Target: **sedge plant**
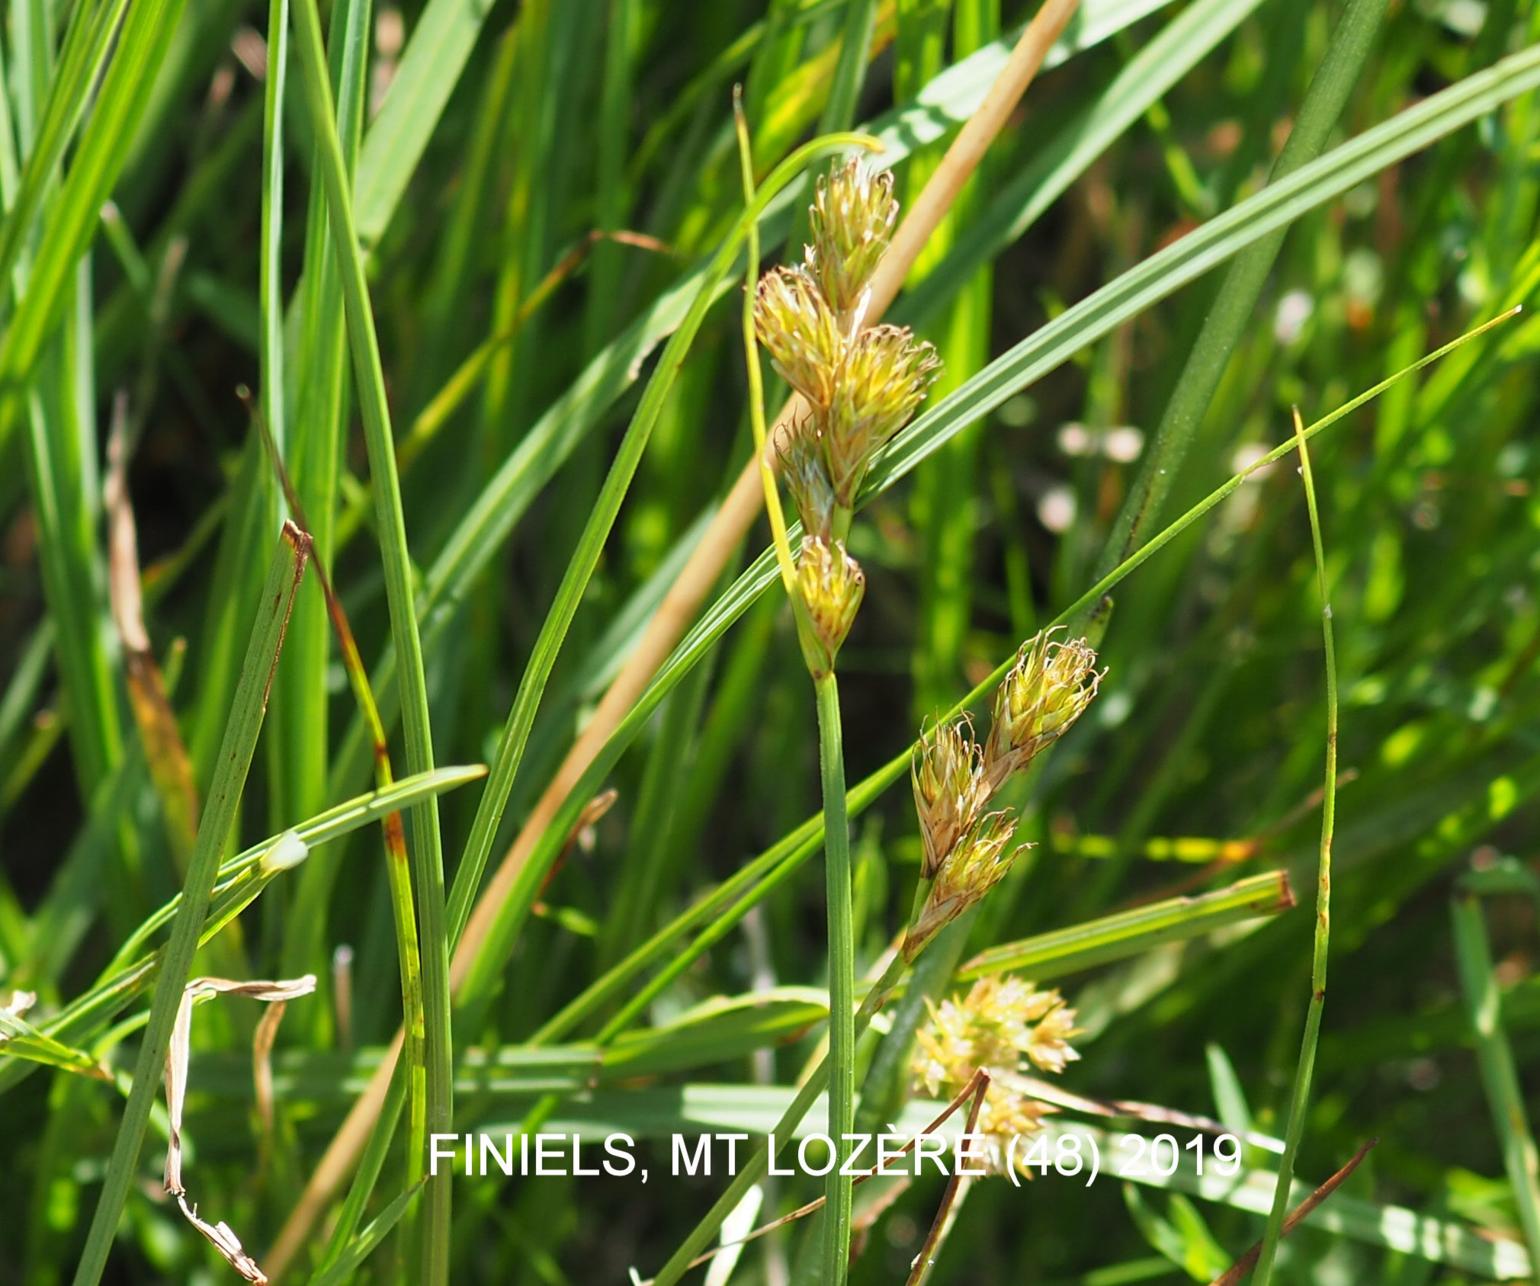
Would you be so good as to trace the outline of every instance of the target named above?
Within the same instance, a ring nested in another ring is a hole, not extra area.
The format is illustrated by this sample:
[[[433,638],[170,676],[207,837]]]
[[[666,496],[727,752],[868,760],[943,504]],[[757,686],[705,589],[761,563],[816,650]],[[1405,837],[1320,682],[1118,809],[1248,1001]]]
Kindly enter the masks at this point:
[[[810,411],[777,447],[804,534],[794,570],[791,566],[784,529],[776,531],[779,556],[793,606],[800,649],[815,691],[825,835],[830,1031],[829,1131],[837,1162],[828,1172],[822,1256],[823,1280],[844,1282],[851,1235],[852,1176],[845,1172],[846,1136],[853,1132],[855,1085],[855,952],[850,845],[836,658],[854,623],[865,592],[865,574],[845,548],[857,495],[874,454],[900,430],[919,406],[938,366],[934,349],[903,327],[862,325],[873,275],[898,216],[890,172],[871,173],[857,159],[849,159],[818,182],[809,215],[811,235],[803,265],[775,268],[759,282],[751,313],[754,330],[782,377],[807,401]],[[755,390],[756,443],[765,473],[768,506],[774,489],[763,454],[762,405]],[[747,344],[754,369],[752,338]]]
[[[1534,6],[1174,0],[517,4],[17,0],[0,20],[0,655],[0,1135],[8,1142],[0,1278],[40,1281],[239,1279],[160,1189],[168,1140],[161,1044],[193,977],[319,981],[273,1039],[253,1040],[254,1005],[213,1003],[191,1023],[182,1122],[190,1197],[276,1281],[616,1280],[664,1262],[720,1191],[659,1174],[671,1132],[748,1131],[836,1100],[854,1052],[857,1131],[913,1131],[988,1069],[970,1124],[1024,1133],[1009,1078],[1052,1076],[1010,1031],[1028,997],[975,983],[1010,973],[1073,998],[1083,1074],[1041,1137],[1111,1133],[1078,1107],[1120,1093],[1287,1143],[1249,1148],[1240,1183],[1159,1178],[1123,1217],[1115,1185],[856,1184],[849,1280],[1141,1280],[1176,1270],[1209,1281],[1532,1280],[1540,1204],[1522,1102],[1534,991],[1528,894],[1505,893],[1482,930],[1464,893],[1525,862],[1539,796],[1540,610],[1534,590],[1539,31]],[[761,265],[725,300],[756,236],[767,263],[797,262],[835,318],[838,356],[887,321],[933,342],[945,373],[856,484],[835,441],[798,432],[839,410],[836,384],[770,404],[749,367],[761,449],[732,453]],[[301,583],[256,750],[245,656],[269,635],[263,586],[284,504],[235,387],[253,383],[367,667],[377,720],[350,697],[317,585]],[[625,1129],[653,1182],[419,1180],[430,1110],[457,1131]],[[1050,661],[1105,619],[1091,638],[1118,680],[1095,731],[1013,775],[990,705],[1023,638]],[[806,262],[812,184],[776,195],[776,166],[816,134],[856,127],[895,176],[903,220]],[[850,738],[845,808],[818,788],[812,703],[777,580],[819,643],[808,604],[853,581],[843,555],[859,559],[868,594],[822,685]],[[1343,672],[1340,765],[1322,765],[1321,615],[1286,410],[1305,406]],[[705,1230],[712,1251],[756,1220],[802,1227],[793,1281],[813,1280],[829,1233],[822,1177],[763,1188]],[[853,870],[855,993],[828,959],[821,900]],[[1331,1005],[1321,1012],[1327,927],[1287,893],[1320,886],[1333,777],[1343,782],[1330,875]],[[754,218],[744,222],[726,97],[737,80],[752,127]],[[777,1281],[780,1237],[714,1258],[714,1279]],[[1335,1187],[1370,1137],[1394,1164]],[[1452,353],[1453,336],[1522,305],[1527,313]],[[364,795],[384,745],[404,782]],[[143,674],[160,667],[165,697],[145,719]],[[776,551],[745,545],[764,502]],[[1009,868],[1023,836],[1052,853]],[[776,782],[746,808],[736,781]]]
[[[974,739],[965,714],[923,736],[912,751],[911,770],[920,829],[927,854],[916,887],[910,919],[882,973],[868,989],[853,1017],[852,1041],[859,1037],[902,985],[911,967],[943,928],[980,903],[1009,872],[1027,843],[1013,843],[1016,819],[1010,810],[988,808],[998,789],[1074,725],[1098,691],[1102,675],[1095,667],[1095,652],[1082,640],[1061,643],[1044,630],[1023,644],[994,693],[990,734],[981,747]],[[670,1286],[682,1277],[726,1218],[768,1169],[768,1148],[762,1142],[742,1165],[731,1183],[655,1277],[655,1286]],[[810,1070],[771,1134],[787,1138],[831,1082],[835,1043],[831,1035],[829,1054]],[[843,823],[844,797],[833,808]],[[826,830],[837,822],[825,811]],[[836,1223],[831,1212],[825,1219],[825,1229]],[[835,1112],[831,1093],[830,1135]]]
[[[983,808],[1005,780],[1074,722],[1096,691],[1095,654],[1082,642],[1065,646],[1040,635],[1025,646],[997,695],[994,725],[987,747],[975,747],[959,723],[922,740],[915,756],[915,792],[927,856],[902,949],[856,1011],[854,917],[837,657],[855,622],[865,591],[865,575],[845,545],[870,464],[920,407],[940,365],[933,347],[902,326],[862,327],[871,297],[871,281],[898,221],[892,176],[851,158],[837,163],[815,186],[803,263],[768,271],[745,302],[744,327],[752,426],[780,576],[791,602],[801,654],[814,688],[823,805],[829,1002],[829,1054],[787,1113],[799,1118],[826,1083],[834,1163],[827,1174],[819,1260],[821,1281],[843,1283],[850,1255],[853,1177],[844,1165],[855,1120],[856,1037],[927,942],[998,882],[1014,859],[1012,818]],[[771,444],[765,426],[758,344],[809,409]],[[659,1274],[658,1282],[675,1280],[752,1181],[758,1168],[751,1163]],[[769,455],[773,447],[800,522],[802,543],[794,560]],[[737,124],[745,200],[754,198],[748,133],[740,103]],[[751,235],[748,245],[750,279],[757,273],[758,241]]]

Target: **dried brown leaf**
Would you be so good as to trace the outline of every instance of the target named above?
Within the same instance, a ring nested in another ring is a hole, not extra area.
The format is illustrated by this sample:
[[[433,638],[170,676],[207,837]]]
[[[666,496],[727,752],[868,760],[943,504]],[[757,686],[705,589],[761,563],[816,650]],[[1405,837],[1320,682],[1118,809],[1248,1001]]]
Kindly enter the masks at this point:
[[[317,982],[313,974],[296,979],[268,981],[261,980],[239,981],[209,977],[194,978],[187,983],[176,1016],[166,1060],[165,1078],[169,1135],[163,1182],[164,1191],[175,1196],[184,1215],[246,1281],[265,1284],[268,1278],[242,1247],[234,1232],[224,1222],[210,1223],[199,1217],[196,1206],[188,1204],[182,1177],[182,1142],[181,1127],[187,1087],[192,1010],[198,1001],[219,994],[238,995],[270,1003],[274,1007],[258,1026],[253,1049],[259,1111],[266,1102],[265,1122],[271,1121],[271,1080],[267,1062],[283,1008],[289,1000],[312,993]]]

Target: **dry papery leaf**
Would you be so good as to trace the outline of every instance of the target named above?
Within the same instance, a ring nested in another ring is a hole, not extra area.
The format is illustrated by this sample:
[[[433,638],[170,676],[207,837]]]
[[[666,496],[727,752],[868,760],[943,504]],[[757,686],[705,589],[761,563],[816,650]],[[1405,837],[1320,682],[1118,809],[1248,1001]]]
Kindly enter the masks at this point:
[[[233,1231],[223,1222],[211,1224],[198,1216],[196,1205],[188,1204],[181,1171],[181,1124],[187,1087],[192,1009],[197,1002],[218,994],[233,994],[271,1003],[275,1011],[259,1025],[254,1053],[259,1089],[263,1083],[263,1069],[286,1001],[313,993],[317,982],[314,974],[295,979],[239,981],[208,977],[189,980],[178,1009],[166,1060],[165,1083],[170,1131],[163,1183],[165,1192],[175,1196],[184,1215],[246,1281],[261,1284],[269,1280],[255,1261],[246,1253]],[[270,1079],[265,1100],[270,1111]]]
[[[36,993],[17,990],[13,990],[9,1000],[0,1005],[0,1011],[6,1015],[19,1018],[27,1012],[36,1002]],[[4,1035],[0,1033],[0,1040],[4,1040]]]

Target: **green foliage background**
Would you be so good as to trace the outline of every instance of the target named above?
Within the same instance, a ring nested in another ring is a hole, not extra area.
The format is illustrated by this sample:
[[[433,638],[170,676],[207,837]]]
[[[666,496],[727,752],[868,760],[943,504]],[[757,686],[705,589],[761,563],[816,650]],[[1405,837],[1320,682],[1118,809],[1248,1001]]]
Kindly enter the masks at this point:
[[[0,987],[38,995],[0,1055],[0,1281],[56,1282],[109,1244],[89,1227],[104,1181],[127,1197],[108,1280],[233,1279],[158,1188],[166,1120],[155,1107],[142,1152],[118,1136],[150,998],[146,989],[67,1029],[49,1025],[146,944],[134,934],[194,873],[372,788],[370,744],[313,574],[300,584],[249,777],[224,768],[225,736],[256,735],[242,663],[272,630],[264,590],[286,507],[239,385],[272,430],[373,679],[403,789],[428,1023],[421,1065],[431,1116],[456,1072],[452,1128],[511,1127],[550,1092],[548,1128],[764,1129],[822,1035],[824,946],[817,807],[815,713],[761,522],[733,556],[703,619],[572,805],[613,787],[614,803],[565,848],[566,814],[450,1016],[444,966],[475,891],[465,855],[495,867],[750,453],[733,235],[742,217],[730,93],[741,82],[759,177],[820,131],[874,130],[911,201],[995,75],[1029,7],[992,0],[778,0],[702,5],[630,0],[337,0],[320,10],[332,95],[305,64],[313,0],[9,0],[0,29],[0,523]],[[1135,548],[1292,430],[1291,407],[1308,423],[1540,288],[1540,13],[1514,0],[1296,4],[1290,0],[1089,0],[925,251],[890,314],[935,342],[947,367],[927,411],[880,465],[852,551],[868,573],[867,601],[841,664],[848,777],[860,783]],[[1536,329],[1525,312],[1344,417],[1312,442],[1341,697],[1331,983],[1297,1175],[1313,1187],[1371,1137],[1378,1148],[1279,1257],[1276,1281],[1422,1283],[1525,1276],[1525,1223],[1539,1206],[1515,1114],[1537,1085],[1535,816],[1540,789]],[[1291,456],[1258,473],[1123,580],[1089,618],[1109,671],[1097,704],[1016,797],[1033,850],[949,944],[945,961],[1281,869],[1305,907],[1213,927],[1183,909],[1168,941],[1118,927],[1118,949],[1089,963],[1043,946],[1026,970],[1064,989],[1085,1028],[1064,1088],[1283,1132],[1309,984],[1325,714],[1318,590],[1301,482]],[[275,1125],[254,1113],[246,1001],[199,1008],[185,1133],[191,1196],[261,1259],[401,1016],[397,929],[376,807],[262,890],[191,971],[261,979],[317,973],[318,995],[291,1004],[277,1040]],[[452,1209],[416,1200],[400,1131],[358,1224],[385,1215],[339,1276],[418,1280],[413,1242],[440,1243],[454,1281],[599,1282],[655,1272],[722,1185],[710,1180],[631,1179],[455,1180]],[[1209,1281],[1261,1235],[1244,1200],[1049,1178],[1021,1191],[997,1179],[969,1191],[931,1281]],[[125,429],[147,625],[191,774],[134,719],[127,654],[109,607],[108,428]],[[906,915],[920,847],[902,778],[854,816],[859,970],[871,970]],[[871,1227],[853,1281],[901,1280],[942,1193],[922,1180]],[[1323,65],[1346,96],[1274,217],[1258,196]],[[643,958],[647,938],[764,851],[804,856]],[[1262,238],[1268,216],[1286,233],[1254,306],[1220,261]],[[799,1253],[796,1229],[747,1251],[732,1280],[784,1282]],[[800,178],[762,222],[767,262],[800,242]],[[287,1280],[306,1280],[350,1243],[329,1209]],[[196,833],[186,785],[207,818],[226,787],[241,793],[234,834]],[[704,931],[703,949],[612,1031],[604,1024]],[[502,764],[508,805],[465,776],[415,778],[433,765]],[[354,238],[338,247],[325,181],[349,179]],[[1252,198],[1200,262],[1179,239]],[[813,1197],[814,1180],[771,1188],[762,1219]],[[662,354],[703,280],[711,307]],[[1363,66],[1345,55],[1344,8],[1363,24]],[[1365,135],[1416,108],[1422,133]],[[1474,1039],[1467,996],[1502,1009]],[[352,952],[345,1017],[332,962]],[[400,510],[381,479],[395,438]],[[914,984],[945,993],[949,968],[933,964]],[[521,759],[503,721],[532,716]],[[1429,1221],[1410,1238],[1389,1204]],[[548,1027],[577,998],[582,1021]]]

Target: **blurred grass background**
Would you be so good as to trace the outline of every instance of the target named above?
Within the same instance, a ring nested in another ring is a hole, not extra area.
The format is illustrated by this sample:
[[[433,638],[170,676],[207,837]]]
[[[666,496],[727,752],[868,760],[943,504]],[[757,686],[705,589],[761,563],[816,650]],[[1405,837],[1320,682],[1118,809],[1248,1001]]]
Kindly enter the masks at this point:
[[[1030,8],[996,0],[334,0],[320,15],[400,470],[408,566],[381,524],[302,55],[277,38],[307,7],[276,0],[10,0],[0,29],[0,985],[37,993],[30,1023],[85,993],[145,919],[182,886],[285,508],[240,385],[255,388],[392,729],[398,776],[426,768],[383,660],[415,593],[433,754],[439,764],[487,763],[654,360],[690,294],[673,294],[717,250],[741,214],[729,92],[742,84],[760,175],[818,130],[874,121],[901,144],[899,191],[908,200],[996,70]],[[1535,1177],[1514,1187],[1460,978],[1498,998],[1515,1068],[1507,1093],[1534,1100],[1540,989],[1534,977],[1536,792],[1540,791],[1536,330],[1523,316],[1397,386],[1314,441],[1342,703],[1331,984],[1299,1176],[1313,1184],[1380,1139],[1343,1194],[1522,1243]],[[522,925],[511,959],[454,1015],[453,1054],[500,1050],[506,1082],[461,1081],[453,1129],[517,1120],[542,1091],[601,1121],[666,1129],[689,1086],[719,1087],[719,1128],[756,1120],[755,1086],[790,1085],[821,1033],[822,885],[815,856],[633,1016],[599,1102],[525,1044],[564,1007],[700,894],[795,829],[818,805],[813,705],[778,591],[757,600],[665,697],[603,779],[615,801],[571,845]],[[1115,588],[1101,698],[1018,800],[1036,846],[954,950],[970,954],[1157,899],[1220,889],[1258,871],[1288,870],[1307,905],[1313,887],[1325,731],[1318,597],[1300,481],[1291,458],[1255,477]],[[947,368],[932,406],[1070,306],[1261,188],[1336,37],[1343,5],[1282,0],[1090,0],[938,231],[891,312],[937,344]],[[874,497],[852,551],[868,572],[867,606],[843,655],[846,752],[859,782],[1118,561],[1118,517],[1215,306],[1223,268],[1139,310],[1070,359],[966,421],[912,475]],[[1540,117],[1531,91],[1293,219],[1145,538],[1290,433],[1451,338],[1514,304],[1533,303]],[[386,852],[371,828],[318,849],[271,885],[193,970],[321,984],[278,1034],[276,1121],[255,1115],[248,1066],[254,1016],[238,1000],[202,1007],[191,1074],[189,1188],[261,1258],[402,1011]],[[1274,1135],[1286,1108],[1308,998],[1311,920],[1306,909],[1055,979],[1081,1012],[1083,1057],[1065,1088],[1241,1120]],[[677,375],[583,593],[494,834],[497,859],[553,773],[750,449],[736,284],[717,298]],[[1226,1203],[1054,1180],[978,1185],[932,1281],[1206,1281],[1260,1235],[1261,1220]],[[457,1181],[449,1252],[452,1279],[590,1283],[652,1272],[716,1182]],[[112,1085],[62,1070],[0,1081],[0,1281],[55,1282],[79,1257],[123,1110]],[[230,851],[276,835],[371,786],[370,754],[316,578],[301,583]],[[1535,44],[1540,13],[1515,0],[1395,0],[1352,79],[1328,149]],[[1289,1238],[1274,1279],[1288,1282],[1446,1282],[1510,1275],[1472,1239],[1464,1256],[1417,1251],[1375,1223]],[[158,1190],[162,1135],[153,1119],[108,1272],[114,1280],[213,1280],[230,1275]],[[920,846],[902,785],[854,819],[860,968],[902,924]],[[109,436],[115,424],[137,527],[144,619],[169,706],[141,710],[144,661],[109,605]],[[905,1273],[941,1193],[919,1182],[874,1225],[857,1281]],[[144,1002],[68,1035],[125,1090]],[[440,801],[444,885],[452,885],[481,801],[480,785],[451,789]],[[675,1025],[698,1001],[772,990],[760,1022]],[[784,1282],[796,1239],[782,1234],[745,1255],[733,1280]],[[1490,944],[1451,929],[1451,895],[1472,872]],[[766,224],[766,258],[800,242],[800,190]],[[403,1190],[399,1139],[365,1214],[378,1215]],[[384,1248],[357,1271],[372,1281],[417,1271]],[[409,825],[418,908],[440,900]],[[764,1218],[812,1197],[814,1181],[770,1192]],[[627,997],[597,1004],[563,1040],[582,1041]],[[735,575],[761,550],[763,523],[728,563]],[[331,1226],[284,1280],[308,1280]]]

